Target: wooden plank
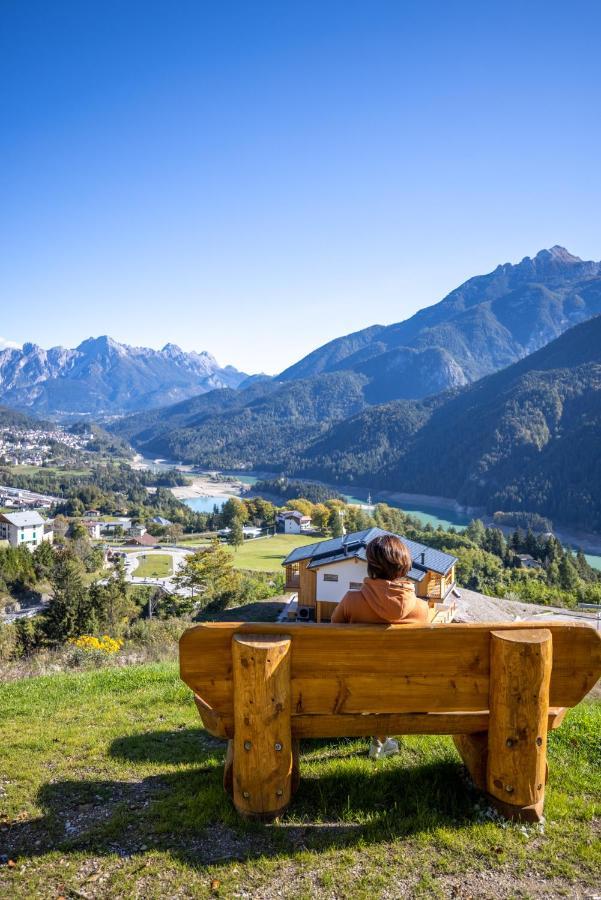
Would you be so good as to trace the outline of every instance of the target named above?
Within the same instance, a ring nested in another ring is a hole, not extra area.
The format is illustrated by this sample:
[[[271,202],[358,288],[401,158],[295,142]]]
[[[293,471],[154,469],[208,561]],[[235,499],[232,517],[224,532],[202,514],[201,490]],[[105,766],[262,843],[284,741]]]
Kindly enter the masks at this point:
[[[409,679],[411,693],[419,702],[418,706],[399,701],[397,711],[431,711],[426,705],[429,688],[447,681],[444,693],[435,708],[469,712],[481,710],[490,674],[490,636],[492,631],[509,631],[527,628],[541,629],[541,623],[515,623],[429,626],[323,625],[290,623],[286,627],[293,641],[291,672],[293,696],[301,711],[308,708],[322,714],[332,713],[340,694],[341,678],[348,676],[360,680],[343,684],[343,693],[353,690],[361,692],[361,704],[357,694],[344,700],[343,711],[358,708],[368,696],[369,688],[363,678],[374,678],[373,691],[393,676]],[[180,642],[180,670],[182,679],[218,714],[227,719],[232,713],[232,683],[231,638],[236,633],[277,634],[282,627],[276,623],[216,623],[199,625],[185,632]],[[553,636],[554,658],[549,700],[553,706],[571,707],[579,703],[601,676],[601,635],[589,626],[563,623],[544,623]],[[319,682],[323,705],[306,694],[306,679]]]
[[[407,734],[450,734],[482,731],[487,729],[489,720],[488,711],[475,713],[416,713],[394,714],[343,714],[321,715],[293,715],[291,720],[293,736],[300,738],[323,738],[371,736],[375,734],[400,735]]]
[[[443,713],[365,714],[297,715],[292,710],[291,723],[293,738],[326,738],[370,736],[374,734],[384,733],[392,735],[415,734],[471,734],[488,730],[489,720],[489,711],[464,713],[460,712]],[[220,719],[221,729],[218,733],[212,730],[203,718],[203,723],[209,732],[223,739],[233,738],[234,732],[233,708],[231,715]],[[556,728],[560,725],[566,712],[565,708],[549,709],[548,730]]]
[[[293,751],[290,717],[290,638],[285,635],[251,635],[234,635],[232,646],[234,689],[233,787],[234,803],[238,811],[245,816],[272,818],[280,814],[290,802],[292,785]]]
[[[497,807],[505,815],[525,821],[539,821],[543,811],[546,771],[547,726],[549,702],[549,689],[553,655],[553,639],[549,629],[522,630],[493,632],[491,636],[491,671],[490,718],[488,734],[487,791]]]
[[[308,568],[309,560],[301,560],[299,563],[299,605],[314,607],[316,602],[316,589],[317,583],[316,574],[314,570]]]
[[[292,679],[292,703],[295,714],[392,713],[446,711],[469,711],[480,710],[487,707],[489,683],[488,677],[463,675],[454,672],[447,676],[422,672],[403,675],[389,675],[384,679],[376,674],[347,675],[337,678],[319,671],[313,677]]]

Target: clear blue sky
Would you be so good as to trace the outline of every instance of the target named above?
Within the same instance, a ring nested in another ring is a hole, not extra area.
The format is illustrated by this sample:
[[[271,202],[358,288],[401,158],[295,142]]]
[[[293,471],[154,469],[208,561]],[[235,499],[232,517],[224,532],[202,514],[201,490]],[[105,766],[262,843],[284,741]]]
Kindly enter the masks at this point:
[[[601,144],[601,11],[599,2],[339,2],[239,2],[91,0],[4,0],[0,6],[0,330],[3,340],[73,346],[88,336],[107,333],[124,342],[158,347],[171,340],[186,349],[204,349],[248,371],[277,371],[329,339],[374,323],[396,322],[438,299],[468,277],[558,243],[584,258],[600,258]]]

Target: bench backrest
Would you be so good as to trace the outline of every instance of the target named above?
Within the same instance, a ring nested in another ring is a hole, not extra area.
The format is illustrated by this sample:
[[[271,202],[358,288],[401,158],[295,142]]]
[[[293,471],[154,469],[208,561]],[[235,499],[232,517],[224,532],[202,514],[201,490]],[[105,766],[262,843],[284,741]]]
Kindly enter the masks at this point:
[[[293,726],[297,718],[296,734],[318,733],[306,724],[310,717],[354,716],[372,714],[466,713],[475,715],[489,710],[490,633],[512,629],[548,629],[552,635],[553,660],[549,701],[550,707],[571,707],[580,702],[601,676],[601,634],[586,625],[546,622],[522,623],[455,624],[436,626],[319,625],[315,624],[216,623],[204,624],[186,630],[180,641],[180,677],[219,719],[224,734],[232,734],[234,697],[232,669],[232,637],[237,634],[285,635],[291,637],[291,693]],[[440,732],[457,730],[445,727],[442,715]]]

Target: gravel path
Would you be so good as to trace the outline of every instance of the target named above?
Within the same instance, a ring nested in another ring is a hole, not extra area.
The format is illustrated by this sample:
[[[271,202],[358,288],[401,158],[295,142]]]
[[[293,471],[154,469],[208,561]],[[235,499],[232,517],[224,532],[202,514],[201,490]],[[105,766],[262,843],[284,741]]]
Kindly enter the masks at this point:
[[[571,611],[563,608],[532,604],[487,596],[477,592],[461,588],[461,599],[457,600],[457,607],[454,621],[458,622],[525,621],[538,621],[546,619],[556,620],[561,619],[582,623],[588,621],[593,625],[597,625],[597,618],[595,614],[588,614],[583,611]]]

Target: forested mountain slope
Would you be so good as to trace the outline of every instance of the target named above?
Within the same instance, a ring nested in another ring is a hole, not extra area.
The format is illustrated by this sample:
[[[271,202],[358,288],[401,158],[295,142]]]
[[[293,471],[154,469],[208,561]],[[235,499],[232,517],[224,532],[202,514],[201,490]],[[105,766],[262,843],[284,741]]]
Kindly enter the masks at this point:
[[[281,385],[274,381],[256,383],[244,391],[217,391],[157,412],[129,418],[115,424],[112,430],[133,440],[137,448],[143,453],[196,463],[207,466],[241,468],[254,466],[271,470],[293,464],[309,443],[325,433],[332,423],[350,417],[368,405],[365,398],[366,377],[356,373],[338,372]]]
[[[294,474],[308,474],[343,483],[354,480],[368,487],[445,496],[466,504],[487,506],[488,511],[525,509],[592,530],[601,530],[601,315],[571,329],[555,341],[525,359],[458,392],[423,402],[395,402],[371,409],[331,429],[325,437],[310,446]]]

